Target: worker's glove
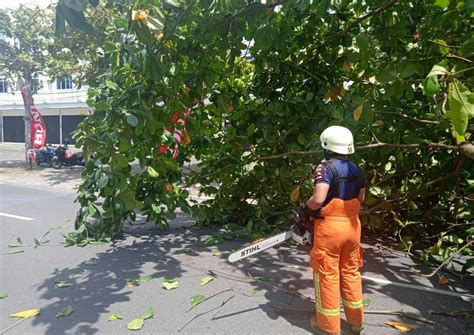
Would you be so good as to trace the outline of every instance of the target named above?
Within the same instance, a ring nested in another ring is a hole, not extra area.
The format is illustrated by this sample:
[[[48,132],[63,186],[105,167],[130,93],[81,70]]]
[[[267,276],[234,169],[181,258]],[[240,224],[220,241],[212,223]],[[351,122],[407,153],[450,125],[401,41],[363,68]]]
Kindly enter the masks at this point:
[[[311,216],[313,211],[308,207],[305,205],[301,205],[298,211],[298,225],[305,227],[307,222],[311,220]]]

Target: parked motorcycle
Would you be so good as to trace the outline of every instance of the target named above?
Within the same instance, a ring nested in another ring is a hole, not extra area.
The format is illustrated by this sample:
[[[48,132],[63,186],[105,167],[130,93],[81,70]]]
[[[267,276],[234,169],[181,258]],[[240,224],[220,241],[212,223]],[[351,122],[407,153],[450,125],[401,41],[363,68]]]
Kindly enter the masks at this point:
[[[51,161],[51,165],[56,169],[60,169],[63,165],[66,166],[84,166],[85,164],[83,157],[83,153],[79,152],[71,153],[68,148],[68,141],[66,141],[65,144],[61,145],[55,150],[55,154]]]
[[[46,146],[38,150],[34,150],[34,159],[38,167],[41,163],[45,163],[52,167],[52,160],[55,155],[55,149],[54,147],[50,145],[46,145]]]

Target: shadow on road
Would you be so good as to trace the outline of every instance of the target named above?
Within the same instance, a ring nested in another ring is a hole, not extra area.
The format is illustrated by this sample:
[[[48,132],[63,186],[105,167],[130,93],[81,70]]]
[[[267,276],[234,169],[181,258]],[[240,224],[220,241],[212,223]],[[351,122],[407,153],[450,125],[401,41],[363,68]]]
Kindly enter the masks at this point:
[[[111,306],[125,302],[133,302],[131,298],[134,288],[127,287],[126,280],[133,279],[145,274],[152,275],[154,279],[189,277],[189,268],[187,264],[192,263],[203,271],[212,270],[219,276],[232,272],[226,279],[238,278],[255,288],[251,294],[247,287],[241,292],[235,291],[236,299],[247,299],[244,305],[234,304],[234,309],[225,311],[214,317],[208,316],[206,322],[226,323],[247,320],[250,313],[261,310],[270,319],[282,318],[294,328],[296,333],[310,330],[308,322],[314,307],[313,283],[311,270],[307,268],[308,260],[307,250],[293,247],[287,244],[268,252],[261,252],[259,256],[230,265],[222,261],[213,265],[205,258],[216,248],[224,253],[241,246],[242,241],[227,241],[211,248],[204,243],[204,236],[209,236],[212,231],[189,228],[193,221],[182,216],[177,219],[178,224],[166,232],[147,225],[136,225],[127,227],[124,237],[113,242],[107,250],[95,254],[96,266],[89,266],[84,262],[77,265],[56,270],[37,287],[42,299],[48,301],[48,305],[34,321],[34,325],[47,326],[46,334],[64,334],[70,332],[85,334],[103,333],[103,329],[98,326],[113,311]],[[400,321],[412,324],[414,334],[467,334],[473,326],[472,319],[435,316],[428,314],[429,309],[452,311],[471,308],[470,304],[458,298],[439,295],[393,286],[382,286],[366,280],[364,284],[364,292],[372,301],[367,310],[402,310],[418,313],[438,324],[433,326],[389,315],[366,315],[367,334],[393,334],[397,332],[383,325],[384,321]],[[427,280],[418,280],[411,260],[395,253],[383,252],[374,247],[367,247],[366,251],[364,272],[375,273],[385,279],[397,282],[408,282],[427,286]],[[78,311],[67,318],[57,319],[55,313],[67,306],[72,306]],[[64,280],[75,285],[66,289],[57,289],[54,282],[58,280]],[[167,306],[181,313],[189,306],[180,306],[177,300]],[[209,333],[218,334],[217,326],[209,328]],[[184,248],[191,248],[185,256],[178,252]],[[436,288],[436,277],[430,280]],[[343,330],[348,326],[343,322]],[[184,288],[178,294],[185,293]],[[144,300],[153,298],[144,296]],[[188,328],[186,334],[193,328]],[[455,291],[454,285],[450,290]]]

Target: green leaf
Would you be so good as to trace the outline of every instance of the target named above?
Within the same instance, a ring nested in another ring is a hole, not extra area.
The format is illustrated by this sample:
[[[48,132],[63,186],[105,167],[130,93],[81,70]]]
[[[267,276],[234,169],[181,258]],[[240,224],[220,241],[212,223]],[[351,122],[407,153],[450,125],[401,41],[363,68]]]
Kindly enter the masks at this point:
[[[371,304],[371,299],[367,299],[369,298],[365,299],[362,300],[363,306],[367,306]]]
[[[85,265],[91,266],[95,266],[97,265],[97,261],[96,259],[93,259],[85,261]]]
[[[443,55],[447,55],[449,52],[449,47],[448,49],[447,45],[446,41],[445,41],[441,39],[437,39],[435,40],[438,44],[438,47],[441,54]]]
[[[252,296],[254,296],[260,292],[262,290],[259,288],[252,288],[251,293]]]
[[[449,6],[450,2],[450,0],[436,0],[434,4],[436,6],[442,8],[447,8]]]
[[[138,119],[135,115],[131,114],[128,114],[126,119],[128,124],[132,126],[132,127],[136,127],[138,124]]]
[[[72,286],[74,286],[74,284],[70,283],[65,282],[67,281],[61,280],[57,280],[53,283],[55,283],[56,287],[60,288],[64,288]]]
[[[95,110],[99,112],[100,111],[102,111],[107,110],[111,108],[111,105],[105,101],[100,101],[94,105]]]
[[[103,187],[107,186],[109,179],[107,175],[108,174],[103,173],[99,179],[97,183],[97,186],[100,188],[105,188]]]
[[[423,85],[424,89],[424,94],[427,96],[432,96],[434,95],[438,92],[439,88],[439,84],[437,78],[437,76],[432,76],[427,78],[426,78]]]
[[[390,67],[386,69],[381,71],[376,77],[379,82],[383,84],[394,80],[397,76],[397,72],[395,68],[394,67]]]
[[[214,280],[214,277],[210,276],[204,276],[206,277],[202,277],[200,281],[200,285],[202,286],[207,284]]]
[[[193,308],[204,301],[207,298],[203,295],[196,295],[191,298],[191,302],[192,308]]]
[[[61,10],[64,17],[67,23],[74,29],[79,30],[87,34],[92,35],[96,35],[93,26],[89,23],[88,23],[86,18],[83,12],[74,9],[66,5],[63,2],[59,2],[58,6],[61,6]]]
[[[304,136],[303,133],[299,133],[298,138],[298,140],[297,138],[299,144],[304,145],[306,141]]]
[[[219,257],[223,255],[222,254],[221,252],[213,252],[212,255],[213,256]]]
[[[9,295],[5,292],[0,292],[0,299],[6,299],[8,296]]]
[[[465,272],[470,269],[473,268],[474,268],[474,258],[471,258],[466,261],[466,262],[463,266],[461,271],[464,272]]]
[[[70,226],[66,224],[67,225],[62,225],[54,227],[50,227],[49,229],[51,230],[55,230],[66,229]]]
[[[110,321],[120,320],[124,318],[123,317],[121,313],[120,312],[117,312],[113,313],[109,315],[107,320]]]
[[[179,281],[175,278],[171,279],[165,279],[162,284],[162,287],[166,289],[166,290],[170,290],[175,289],[179,287]]]
[[[359,48],[362,53],[367,53],[368,50],[370,46],[369,39],[366,34],[362,33],[356,37],[356,41]]]
[[[67,306],[61,310],[56,314],[56,318],[67,317],[71,315],[75,311],[73,307],[71,306]]]
[[[445,67],[438,65],[434,65],[427,76],[427,78],[430,77],[440,75],[444,75],[448,73],[447,69]]]
[[[153,178],[155,178],[159,177],[159,173],[154,169],[150,166],[148,166],[147,169],[148,174]]]
[[[58,2],[58,5],[56,6],[55,27],[55,36],[59,37],[63,37],[65,32],[65,20],[62,12],[61,7]]]
[[[106,87],[111,89],[114,90],[119,90],[119,86],[114,82],[108,79],[106,80],[105,81],[105,85]]]
[[[469,115],[469,109],[473,113],[472,109],[473,105],[468,102],[468,99],[466,93],[469,91],[464,86],[457,81],[454,81],[449,84],[448,97],[451,119],[458,141],[462,141],[467,128]]]
[[[34,238],[34,242],[35,246],[41,246],[42,245],[40,241],[38,239]]]
[[[193,250],[190,248],[184,248],[177,250],[176,253],[185,253],[187,254],[192,253]]]
[[[132,330],[140,330],[144,325],[144,319],[142,318],[137,318],[131,321],[127,324],[127,329]]]
[[[154,278],[150,275],[144,275],[139,277],[138,276],[137,280],[139,284],[141,284],[148,281],[152,280]]]
[[[224,239],[223,238],[222,236],[218,234],[215,234],[205,240],[204,243],[207,245],[213,245],[217,244],[222,243]]]
[[[400,75],[402,78],[406,78],[411,76],[417,72],[418,66],[416,63],[412,62],[408,62],[408,63],[403,64],[402,69],[400,73]]]
[[[145,320],[153,317],[154,316],[154,312],[152,308],[153,307],[149,307],[146,311],[142,317]]]

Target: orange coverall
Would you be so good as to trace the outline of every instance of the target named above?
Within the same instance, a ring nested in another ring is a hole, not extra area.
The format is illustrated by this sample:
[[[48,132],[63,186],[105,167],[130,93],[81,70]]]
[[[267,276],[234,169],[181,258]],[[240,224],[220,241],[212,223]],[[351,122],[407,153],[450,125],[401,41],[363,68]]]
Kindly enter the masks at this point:
[[[314,272],[314,280],[316,303],[316,322],[319,329],[329,334],[340,334],[340,296],[342,291],[342,302],[348,323],[352,326],[361,327],[364,321],[362,295],[362,284],[359,269],[363,265],[362,250],[360,246],[361,226],[358,215],[361,207],[358,198],[343,200],[339,198],[334,198],[322,208],[320,213],[323,218],[314,220],[314,238],[310,264]]]

